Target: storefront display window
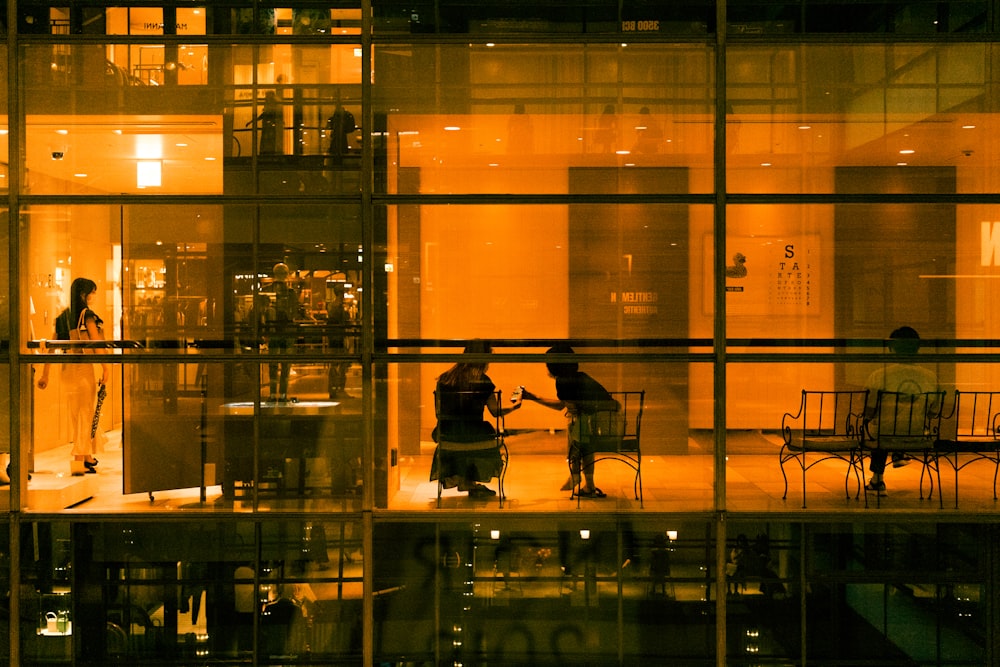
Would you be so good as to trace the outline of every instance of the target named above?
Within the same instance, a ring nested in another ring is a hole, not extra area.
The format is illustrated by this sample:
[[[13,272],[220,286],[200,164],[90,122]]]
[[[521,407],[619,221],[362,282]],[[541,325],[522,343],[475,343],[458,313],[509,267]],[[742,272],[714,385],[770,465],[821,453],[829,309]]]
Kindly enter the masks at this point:
[[[210,510],[218,500],[230,507],[299,509],[306,502],[350,510],[360,501],[363,476],[359,323],[364,296],[359,224],[353,206],[233,207],[231,206],[38,207],[32,211],[32,228],[24,237],[32,268],[25,296],[38,306],[28,316],[26,349],[36,358],[28,398],[31,448],[25,462],[34,472],[21,503],[33,511],[57,511],[86,502],[94,510],[141,497],[173,507]],[[103,320],[104,341],[69,340],[77,327],[59,325],[80,278],[97,284],[89,308]],[[90,406],[82,436],[75,406],[79,388],[67,378],[89,371],[95,376],[107,365],[106,396],[92,426]],[[78,437],[93,443],[101,477],[74,468]],[[287,233],[290,219],[296,220],[297,234]]]

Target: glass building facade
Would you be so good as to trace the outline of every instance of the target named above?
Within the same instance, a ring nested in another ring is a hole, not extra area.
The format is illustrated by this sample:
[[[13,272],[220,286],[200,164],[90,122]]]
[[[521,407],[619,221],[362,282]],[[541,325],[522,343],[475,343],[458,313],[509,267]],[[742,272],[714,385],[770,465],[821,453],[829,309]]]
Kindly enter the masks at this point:
[[[0,619],[0,662],[15,665],[987,665],[1000,663],[1000,517],[995,490],[1000,451],[1000,329],[991,316],[1000,276],[1000,54],[998,2],[606,0],[541,2],[424,0],[141,2],[5,0],[0,29],[0,183],[6,238],[0,249],[0,390],[0,574],[9,584]],[[439,474],[437,379],[460,362],[486,365],[504,413],[496,421],[502,468],[481,478],[488,491],[464,493]],[[932,377],[942,397],[916,451],[886,468],[886,493],[865,489],[873,450],[871,378],[901,360],[889,334],[907,325],[922,341],[902,361]],[[608,430],[559,408],[548,363],[573,363],[620,399]],[[805,392],[865,392],[862,409],[835,415],[849,432],[836,447],[796,453],[796,429],[811,425]],[[600,498],[567,488],[569,441],[602,441],[593,472]],[[101,334],[78,318],[81,294],[102,321]],[[951,449],[966,428],[979,439]]]

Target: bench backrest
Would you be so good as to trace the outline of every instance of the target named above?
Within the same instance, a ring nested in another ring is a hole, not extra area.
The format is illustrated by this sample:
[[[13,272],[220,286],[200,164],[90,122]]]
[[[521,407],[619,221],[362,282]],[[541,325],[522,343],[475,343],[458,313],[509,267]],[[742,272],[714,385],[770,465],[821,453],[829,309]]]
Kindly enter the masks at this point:
[[[986,391],[964,391],[956,390],[954,407],[950,416],[942,427],[943,435],[960,439],[970,438],[1000,440],[998,430],[998,416],[1000,416],[1000,392]]]
[[[945,392],[941,391],[910,393],[879,390],[872,422],[874,429],[874,436],[880,447],[920,447],[925,440],[928,446],[939,436]]]

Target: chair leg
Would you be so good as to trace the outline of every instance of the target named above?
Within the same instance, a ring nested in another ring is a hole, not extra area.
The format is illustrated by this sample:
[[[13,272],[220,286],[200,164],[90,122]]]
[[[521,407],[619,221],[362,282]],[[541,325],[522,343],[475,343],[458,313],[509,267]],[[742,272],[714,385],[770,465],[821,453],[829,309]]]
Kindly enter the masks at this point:
[[[938,482],[939,508],[943,510],[943,487],[941,482],[940,469],[940,463],[939,459],[935,454],[931,453],[930,455],[930,459],[933,463]],[[957,483],[956,486],[956,493],[955,500],[957,509]]]
[[[857,455],[857,464],[860,471],[861,479],[860,478],[861,490],[864,495],[864,507],[867,508],[868,506],[867,484],[864,479],[864,453],[863,449],[859,449]]]
[[[643,501],[643,494],[641,472],[641,452],[638,456],[636,470],[636,482],[638,485],[638,498],[640,502],[640,509],[644,508]]]
[[[788,485],[788,480],[786,474],[784,470],[784,466],[785,460],[781,454],[779,454],[779,467],[783,477],[784,483],[784,492],[782,498],[783,500],[787,499]]]
[[[802,509],[806,508],[806,471],[807,469],[806,460],[804,451],[801,456],[802,482]]]

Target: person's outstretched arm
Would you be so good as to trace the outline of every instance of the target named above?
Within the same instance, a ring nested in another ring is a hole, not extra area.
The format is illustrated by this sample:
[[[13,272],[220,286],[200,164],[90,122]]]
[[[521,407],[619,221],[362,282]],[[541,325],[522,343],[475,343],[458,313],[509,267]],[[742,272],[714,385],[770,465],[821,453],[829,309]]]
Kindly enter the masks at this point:
[[[559,399],[553,399],[537,396],[525,389],[522,393],[522,400],[531,400],[553,410],[563,410],[566,406],[565,402]]]
[[[495,393],[492,393],[487,401],[487,407],[491,415],[495,417],[506,415],[521,407],[524,396],[519,397],[508,407],[502,407],[498,401]]]

